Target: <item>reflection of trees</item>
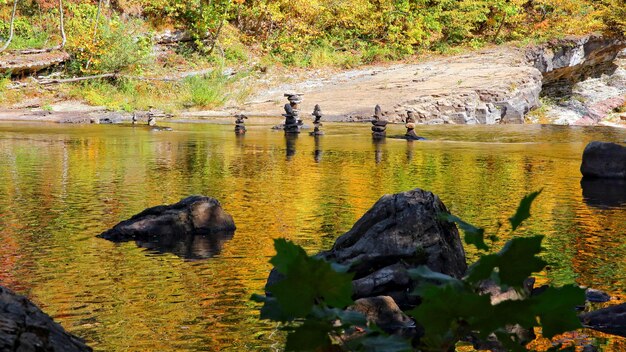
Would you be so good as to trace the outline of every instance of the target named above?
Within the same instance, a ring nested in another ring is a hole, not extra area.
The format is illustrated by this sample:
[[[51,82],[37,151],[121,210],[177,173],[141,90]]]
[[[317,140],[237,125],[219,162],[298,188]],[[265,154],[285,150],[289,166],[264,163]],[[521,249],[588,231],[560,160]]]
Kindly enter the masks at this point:
[[[83,135],[71,131],[34,134],[23,140],[0,139],[0,169],[0,239],[5,244],[0,250],[0,280],[30,294],[70,330],[89,339],[100,350],[151,350],[157,344],[161,350],[238,347],[242,350],[258,350],[268,346],[267,337],[254,338],[249,331],[270,331],[270,327],[256,320],[257,311],[248,301],[250,294],[261,291],[270,265],[266,262],[273,253],[272,237],[289,237],[312,252],[330,247],[336,236],[343,234],[381,195],[420,187],[437,193],[451,211],[470,222],[494,230],[496,219],[505,222],[524,194],[545,187],[520,234],[546,233],[547,260],[554,263],[546,278],[562,283],[577,279],[579,283],[614,291],[623,290],[623,256],[626,250],[618,241],[624,234],[624,210],[616,209],[607,211],[589,208],[581,201],[577,157],[584,145],[562,146],[553,154],[542,145],[420,142],[407,149],[407,141],[387,141],[379,165],[373,161],[371,136],[323,136],[323,159],[315,161],[315,138],[298,138],[298,153],[287,163],[283,133],[249,133],[238,142],[228,126],[204,126],[187,126],[189,133],[157,134],[130,128],[88,130]],[[148,206],[174,202],[189,194],[205,194],[217,197],[235,220],[238,228],[232,240],[224,243],[221,255],[206,261],[187,262],[173,255],[156,255],[128,243],[117,245],[93,237],[98,233]],[[502,243],[509,235],[502,232]]]

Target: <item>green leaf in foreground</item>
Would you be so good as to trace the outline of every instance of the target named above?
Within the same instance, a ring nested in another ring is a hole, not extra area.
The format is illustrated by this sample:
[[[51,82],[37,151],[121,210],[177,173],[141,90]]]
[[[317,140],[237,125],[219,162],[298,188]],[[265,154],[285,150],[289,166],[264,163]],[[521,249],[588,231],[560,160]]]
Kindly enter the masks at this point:
[[[408,352],[413,351],[410,341],[399,336],[393,336],[379,335],[377,336],[366,336],[365,338],[359,339],[353,342],[348,342],[348,346],[356,345],[353,350],[372,352]]]
[[[443,284],[447,284],[455,286],[462,286],[463,282],[460,280],[448,275],[441,273],[432,271],[431,269],[426,266],[420,266],[413,269],[409,269],[408,272],[409,276],[413,279],[420,281],[424,280],[428,281],[432,281]],[[419,295],[424,285],[419,285],[413,293]]]
[[[489,314],[492,310],[490,299],[488,295],[478,295],[471,291],[464,289],[460,289],[451,285],[436,286],[434,285],[428,285],[421,290],[422,303],[413,310],[407,313],[419,322],[425,322],[424,325],[425,334],[422,339],[425,344],[435,350],[442,346],[452,346],[458,337],[470,331],[457,332],[463,326],[473,321],[478,317],[482,317]]]
[[[287,240],[283,238],[279,238],[274,240],[274,246],[276,251],[276,255],[270,259],[270,263],[273,265],[276,270],[282,274],[286,274],[289,268],[295,264],[295,262],[302,259],[302,257],[308,257],[304,249]]]
[[[515,231],[522,222],[530,217],[530,208],[532,203],[535,199],[543,190],[538,191],[534,192],[527,195],[521,200],[517,210],[515,214],[509,219],[512,227],[512,231]]]
[[[493,278],[494,269],[498,268],[496,279],[501,284],[514,287],[521,288],[525,279],[533,273],[541,271],[547,263],[537,256],[541,251],[541,243],[544,236],[534,236],[532,237],[522,237],[513,239],[507,242],[501,251],[496,254],[485,255],[477,262],[469,268],[468,273],[467,281],[471,283],[477,283],[482,280]]]
[[[330,339],[329,334],[333,329],[332,323],[318,320],[306,320],[302,325],[298,326],[295,330],[288,334],[285,349],[287,351],[315,351],[329,347],[332,343]]]
[[[470,244],[475,245],[477,249],[482,250],[489,250],[488,246],[484,243],[484,229],[476,227],[470,224],[465,222],[459,218],[455,216],[448,213],[440,213],[439,218],[446,221],[455,223],[463,230],[465,235],[464,240],[468,245]]]
[[[279,317],[304,318],[310,313],[317,300],[322,300],[331,307],[344,308],[353,303],[351,298],[352,292],[352,274],[335,272],[329,263],[321,259],[309,257],[302,248],[289,241],[280,238],[274,242],[278,254],[269,261],[283,274],[283,278],[275,284],[266,288],[275,297],[277,305],[282,312],[274,315]]]
[[[585,290],[575,285],[567,285],[560,288],[550,287],[542,293],[530,299],[535,313],[539,318],[542,326],[542,335],[548,338],[551,338],[556,335],[568,331],[572,331],[581,328],[582,326],[576,312],[575,307],[579,305],[583,305],[585,301]]]
[[[506,243],[504,247],[498,254],[500,258],[498,265],[500,282],[502,284],[515,287],[522,287],[524,281],[533,273],[541,271],[547,263],[535,255],[541,253],[541,243],[544,236],[539,236],[516,238]]]

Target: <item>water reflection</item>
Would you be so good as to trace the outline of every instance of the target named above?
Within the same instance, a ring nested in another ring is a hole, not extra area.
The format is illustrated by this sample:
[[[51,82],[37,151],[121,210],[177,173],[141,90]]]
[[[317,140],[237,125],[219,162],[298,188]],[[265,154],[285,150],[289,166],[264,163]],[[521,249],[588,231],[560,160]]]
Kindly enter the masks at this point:
[[[219,254],[223,247],[224,243],[232,239],[234,234],[233,231],[223,231],[214,233],[199,235],[188,234],[182,237],[178,234],[164,234],[152,240],[137,240],[135,241],[138,246],[146,249],[156,251],[160,253],[171,253],[186,259],[207,259]]]
[[[383,155],[383,147],[385,143],[385,139],[383,138],[372,138],[372,141],[374,145],[375,149],[375,160],[376,164],[378,164],[382,161]]]
[[[244,147],[245,143],[245,133],[237,133],[235,136],[236,143],[237,147],[242,148]]]
[[[601,208],[619,207],[620,206],[626,204],[626,180],[618,179],[598,179],[582,178],[580,184],[581,182],[582,193],[584,201],[590,206]]]
[[[406,149],[406,157],[407,163],[409,163],[413,160],[414,152],[414,143],[416,143],[412,140],[407,140]]]
[[[322,153],[321,144],[321,139],[320,135],[316,135],[318,134],[314,135],[314,159],[316,163],[319,163],[321,161],[323,152]]]
[[[286,133],[285,135],[286,151],[286,160],[290,161],[291,160],[292,160],[296,152],[296,143],[298,138],[298,134],[290,133]]]
[[[250,295],[262,292],[270,266],[268,259],[275,253],[272,239],[283,236],[305,247],[310,254],[330,247],[336,237],[347,231],[382,195],[419,187],[435,192],[454,214],[494,234],[498,221],[506,222],[525,194],[543,188],[531,211],[532,215],[518,231],[519,235],[545,234],[546,258],[552,269],[539,275],[558,286],[574,282],[622,296],[626,289],[623,239],[626,234],[626,204],[608,209],[588,206],[584,200],[579,168],[583,149],[590,140],[620,141],[626,139],[626,129],[524,126],[424,126],[419,128],[433,143],[392,140],[374,145],[368,127],[327,123],[324,137],[285,140],[282,132],[251,128],[243,139],[236,139],[230,125],[177,124],[174,133],[153,133],[143,128],[117,128],[113,126],[22,125],[0,125],[0,282],[38,301],[68,330],[84,338],[99,351],[266,351],[283,342],[274,325],[258,320],[258,309],[249,302]],[[168,253],[190,253],[197,258],[220,252],[209,260],[184,260],[175,255],[153,255],[134,244],[118,245],[94,237],[101,231],[151,206],[175,203],[191,193],[216,197],[235,220],[238,228],[235,237],[196,238],[168,246]],[[286,152],[294,156],[296,147],[303,157],[286,161]],[[476,252],[467,247],[468,262],[476,261]],[[510,236],[501,232],[501,242],[494,245],[497,250]],[[323,162],[316,164],[316,150],[323,151]]]

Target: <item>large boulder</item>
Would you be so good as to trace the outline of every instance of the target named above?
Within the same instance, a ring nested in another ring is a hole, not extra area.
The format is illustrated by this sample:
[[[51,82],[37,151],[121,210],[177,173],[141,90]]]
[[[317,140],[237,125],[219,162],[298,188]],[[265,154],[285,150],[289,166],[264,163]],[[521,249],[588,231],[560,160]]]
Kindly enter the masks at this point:
[[[626,303],[613,306],[586,313],[580,315],[580,319],[584,327],[589,328],[610,334],[626,337]]]
[[[582,162],[580,170],[584,177],[597,178],[611,178],[626,179],[626,147],[619,144],[594,141],[587,145],[583,153]]]
[[[409,276],[406,270],[421,265],[426,265],[432,270],[460,278],[465,274],[467,268],[464,250],[455,224],[439,219],[438,214],[448,212],[445,206],[438,197],[430,192],[417,189],[411,191],[390,195],[385,195],[357,221],[351,230],[338,238],[330,251],[320,253],[320,256],[330,261],[350,266],[350,271],[355,273],[353,284],[355,298],[389,295],[402,307],[415,305],[417,298],[409,295],[416,283]]]
[[[232,217],[222,209],[219,201],[210,197],[196,195],[188,197],[173,205],[162,205],[149,208],[116,225],[98,236],[102,238],[114,241],[155,241],[162,237],[172,241],[178,239],[188,239],[194,236],[219,234],[223,237],[224,232],[233,232],[236,228]]]
[[[10,290],[0,286],[0,351],[39,352],[72,352],[93,351],[81,339],[67,332],[58,324],[25,297],[14,293]]]

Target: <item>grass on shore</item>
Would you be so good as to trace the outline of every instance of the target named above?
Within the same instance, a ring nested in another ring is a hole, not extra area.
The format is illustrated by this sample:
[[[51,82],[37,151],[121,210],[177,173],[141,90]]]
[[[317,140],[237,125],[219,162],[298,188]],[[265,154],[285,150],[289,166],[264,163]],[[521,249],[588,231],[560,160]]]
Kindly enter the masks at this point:
[[[250,94],[250,90],[241,82],[249,73],[245,72],[229,76],[224,75],[221,70],[215,70],[206,75],[190,76],[178,81],[138,80],[123,78],[113,81],[101,80],[69,85],[64,88],[68,98],[83,100],[91,105],[103,106],[111,110],[131,111],[138,110],[146,110],[152,107],[168,112],[174,112],[186,109],[215,109],[224,105],[227,101],[231,100],[240,102]]]

